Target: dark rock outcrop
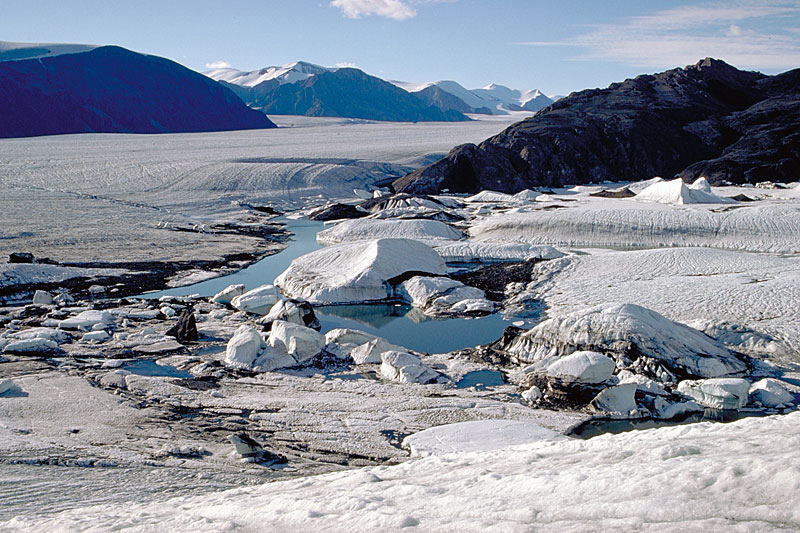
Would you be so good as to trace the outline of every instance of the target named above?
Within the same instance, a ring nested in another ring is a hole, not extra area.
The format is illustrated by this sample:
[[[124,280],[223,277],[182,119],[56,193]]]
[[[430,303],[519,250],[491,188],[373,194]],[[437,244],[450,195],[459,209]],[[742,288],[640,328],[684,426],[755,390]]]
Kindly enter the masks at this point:
[[[410,122],[427,121],[465,121],[470,119],[458,111],[451,109],[444,111],[427,103],[397,86],[353,68],[342,68],[320,73],[300,82],[280,84],[274,80],[269,80],[252,88],[234,89],[247,104],[269,114],[344,117],[374,120]]]
[[[366,216],[370,213],[358,210],[355,206],[346,204],[337,203],[325,206],[309,214],[309,218],[312,220],[321,221],[361,218]]]
[[[166,332],[166,335],[175,337],[177,341],[182,343],[191,342],[197,342],[199,338],[194,313],[192,309],[184,309],[181,313],[176,324]]]
[[[104,46],[85,52],[0,63],[0,137],[19,137],[73,133],[157,133],[219,131],[276,127],[263,113],[250,109],[232,92],[213,80],[167,59],[137,53],[115,46]]]
[[[644,75],[601,89],[587,90],[572,94],[478,145],[469,144],[456,147],[443,159],[393,182],[394,190],[412,193],[471,192],[487,189],[510,193],[537,186],[558,186],[602,181],[641,180],[656,176],[671,177],[678,175],[689,181],[703,175],[711,182],[795,181],[800,177],[800,69],[773,76],[739,70],[719,60],[707,58],[694,65],[653,75]]]

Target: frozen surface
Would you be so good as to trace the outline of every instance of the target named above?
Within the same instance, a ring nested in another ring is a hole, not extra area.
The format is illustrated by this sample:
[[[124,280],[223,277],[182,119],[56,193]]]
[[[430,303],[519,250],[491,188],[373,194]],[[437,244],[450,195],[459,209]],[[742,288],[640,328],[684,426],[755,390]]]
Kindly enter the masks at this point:
[[[514,297],[521,300],[542,298],[548,307],[548,313],[553,316],[609,302],[637,303],[672,319],[698,327],[740,351],[797,361],[800,350],[800,315],[796,310],[800,295],[800,257],[735,252],[702,248],[675,248],[602,253],[569,257],[539,264],[534,271],[532,283]]]
[[[0,258],[20,250],[61,261],[119,261],[119,250],[125,249],[125,260],[194,260],[256,249],[257,239],[249,236],[169,230],[174,226],[189,227],[247,212],[230,202],[296,207],[317,196],[352,196],[352,191],[392,175],[399,176],[464,142],[477,142],[502,130],[512,120],[482,120],[454,123],[373,123],[366,121],[285,116],[277,119],[279,129],[217,133],[155,135],[93,134],[0,140],[0,223],[4,238],[0,240]]]
[[[436,455],[395,466],[367,468],[158,503],[85,507],[44,519],[22,518],[4,524],[10,528],[29,531],[60,529],[105,530],[121,528],[215,531],[226,529],[258,530],[266,523],[277,530],[325,529],[330,531],[391,530],[413,525],[427,531],[480,530],[499,531],[585,531],[590,530],[691,531],[733,530],[738,531],[793,530],[800,528],[797,449],[800,444],[800,412],[783,416],[745,419],[727,424],[703,423],[601,436],[586,440],[546,440],[488,452]]]
[[[647,248],[658,247],[699,246],[762,252],[800,253],[800,205],[796,202],[781,200],[748,203],[719,207],[712,204],[678,205],[639,202],[632,199],[599,199],[580,196],[572,202],[558,204],[558,209],[540,208],[494,215],[478,221],[470,230],[471,237],[479,241],[504,242],[521,242],[559,246],[587,246]]]

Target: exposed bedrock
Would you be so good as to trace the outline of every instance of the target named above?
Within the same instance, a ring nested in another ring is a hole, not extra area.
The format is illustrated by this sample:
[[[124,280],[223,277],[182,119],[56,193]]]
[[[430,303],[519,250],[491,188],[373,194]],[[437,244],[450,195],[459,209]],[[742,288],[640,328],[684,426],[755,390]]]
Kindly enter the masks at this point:
[[[726,180],[738,183],[751,183],[759,181],[796,181],[800,175],[800,69],[773,76],[739,70],[719,60],[707,58],[693,65],[652,75],[642,75],[602,89],[585,90],[572,94],[478,145],[467,144],[456,147],[443,159],[396,180],[393,184],[396,191],[432,194],[447,189],[454,192],[474,192],[485,189],[512,193],[535,186],[555,186],[603,181],[635,181],[660,176],[667,178],[679,175],[688,182],[705,175],[712,184]]]

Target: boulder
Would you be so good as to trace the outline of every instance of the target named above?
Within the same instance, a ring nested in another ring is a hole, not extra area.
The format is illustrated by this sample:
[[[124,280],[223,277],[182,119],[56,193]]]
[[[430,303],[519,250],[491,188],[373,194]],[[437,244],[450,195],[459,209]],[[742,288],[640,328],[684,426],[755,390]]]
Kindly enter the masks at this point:
[[[611,418],[636,418],[640,417],[635,400],[635,393],[638,386],[634,383],[629,383],[619,385],[604,389],[590,402],[590,406],[598,413]]]
[[[282,298],[271,307],[269,311],[265,316],[258,320],[259,323],[269,328],[273,322],[279,320],[293,323],[320,331],[321,325],[315,314],[312,306],[307,302],[302,300]]]
[[[36,337],[32,338],[13,341],[7,344],[3,349],[4,353],[27,354],[50,354],[58,349],[58,344],[52,340],[45,338]]]
[[[335,304],[385,301],[391,297],[387,282],[401,275],[412,271],[433,274],[445,274],[446,265],[439,255],[430,247],[418,241],[407,239],[381,239],[327,247],[310,253],[293,260],[289,268],[275,279],[275,283],[284,294],[292,298],[301,298],[312,304]]]
[[[199,339],[196,323],[195,315],[192,309],[187,308],[182,311],[176,324],[166,332],[166,335],[174,337],[177,341],[182,343],[191,342],[197,342]]]
[[[13,380],[9,379],[1,379],[0,377],[0,395],[1,395],[7,392],[15,387],[15,384]]]
[[[110,339],[112,337],[104,330],[95,330],[97,331],[86,332],[82,337],[81,342],[104,342]]]
[[[368,213],[357,209],[356,206],[338,203],[324,206],[309,213],[308,218],[312,220],[321,221],[325,221],[362,218],[368,215]]]
[[[697,413],[703,413],[705,408],[699,404],[693,401],[682,401],[673,403],[662,397],[657,397],[654,402],[654,408],[652,412],[652,417],[659,419],[667,420],[688,414]]]
[[[404,352],[405,348],[390,343],[384,339],[376,336],[375,338],[350,350],[349,354],[356,364],[376,364],[382,362],[381,354],[390,351]]]
[[[258,287],[231,299],[231,306],[241,311],[249,313],[262,315],[267,313],[272,306],[276,303],[278,299],[274,285],[267,284]]]
[[[678,383],[677,391],[705,406],[716,409],[739,409],[747,405],[750,384],[747,380],[739,378],[716,378],[701,380],[685,380]]]
[[[53,305],[53,296],[49,293],[45,291],[40,290],[36,290],[33,297],[33,304],[38,305]]]
[[[273,322],[271,331],[268,340],[268,344],[273,347],[278,347],[285,350],[288,354],[292,356],[299,362],[303,362],[313,357],[322,351],[326,343],[326,336],[310,328],[289,322],[277,320]]]
[[[227,366],[238,369],[250,369],[253,363],[267,345],[259,332],[250,326],[242,325],[235,332],[233,336],[227,343],[224,362]]]
[[[383,352],[381,356],[382,363],[380,368],[380,372],[383,377],[390,380],[402,383],[418,383],[425,384],[433,382],[437,379],[438,375],[437,373],[422,363],[420,359],[416,356],[407,352],[395,351]]]
[[[793,402],[794,396],[780,381],[770,378],[766,378],[751,384],[749,391],[749,395],[751,402],[760,404],[766,407],[776,407]]]
[[[130,372],[120,369],[103,374],[98,381],[103,387],[125,389],[127,388],[125,377],[131,374]]]
[[[24,252],[14,252],[9,255],[8,263],[25,263],[29,264],[35,262],[35,258],[32,253]]]
[[[105,327],[114,323],[114,317],[110,312],[97,310],[88,310],[80,313],[76,316],[60,321],[58,327],[62,329],[88,330],[97,324],[101,324]]]
[[[225,304],[230,304],[232,299],[245,293],[247,290],[245,284],[233,284],[228,286],[213,296],[212,301],[216,303]]]
[[[579,351],[560,358],[548,366],[545,372],[548,377],[558,379],[564,382],[586,384],[600,384],[610,379],[616,367],[614,361],[608,357],[598,352],[588,351]]]

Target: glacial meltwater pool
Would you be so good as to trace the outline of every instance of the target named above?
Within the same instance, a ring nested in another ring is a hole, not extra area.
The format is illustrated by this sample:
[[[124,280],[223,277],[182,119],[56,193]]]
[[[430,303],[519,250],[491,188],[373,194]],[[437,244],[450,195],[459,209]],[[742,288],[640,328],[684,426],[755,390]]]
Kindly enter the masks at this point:
[[[426,316],[417,309],[406,304],[343,305],[315,307],[315,312],[321,323],[323,333],[335,328],[347,328],[356,329],[382,337],[391,342],[420,352],[441,353],[489,343],[499,338],[511,321],[503,318],[499,313],[479,318],[460,318],[434,319]],[[249,289],[270,283],[288,267],[292,260],[322,247],[316,241],[316,234],[324,228],[324,223],[305,219],[294,220],[281,217],[275,221],[285,223],[292,236],[287,248],[235,273],[187,286],[144,294],[145,298],[157,298],[164,295],[181,296],[196,294],[210,297],[231,284],[245,284]]]

